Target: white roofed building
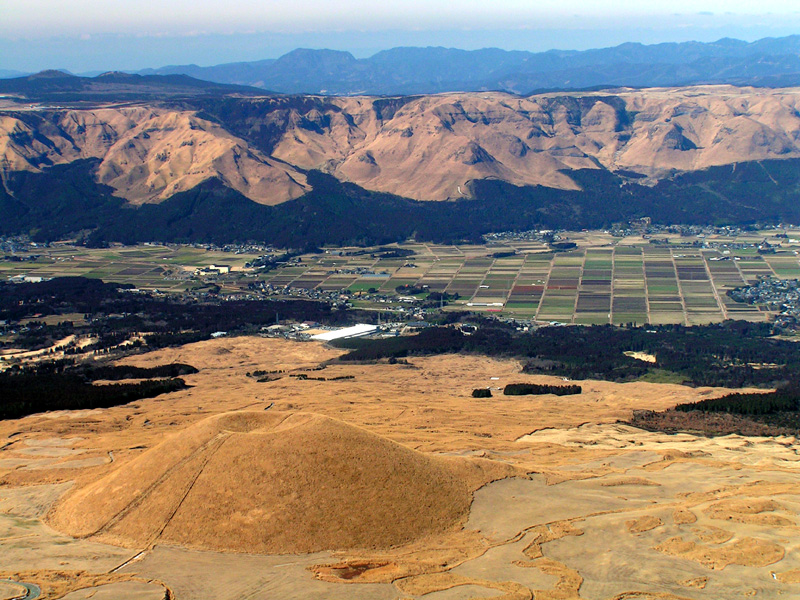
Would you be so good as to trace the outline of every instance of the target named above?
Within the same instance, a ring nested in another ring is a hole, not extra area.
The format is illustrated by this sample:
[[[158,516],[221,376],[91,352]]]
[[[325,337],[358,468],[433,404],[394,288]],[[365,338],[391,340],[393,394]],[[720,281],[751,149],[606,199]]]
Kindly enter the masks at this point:
[[[333,331],[330,331],[312,336],[311,339],[321,341],[330,341],[338,339],[342,339],[365,336],[374,333],[378,332],[378,327],[374,325],[364,324],[357,324],[357,325]]]

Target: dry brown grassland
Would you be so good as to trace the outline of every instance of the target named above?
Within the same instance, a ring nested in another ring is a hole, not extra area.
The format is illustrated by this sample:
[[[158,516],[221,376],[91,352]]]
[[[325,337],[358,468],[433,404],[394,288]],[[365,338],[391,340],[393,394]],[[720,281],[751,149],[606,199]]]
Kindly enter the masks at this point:
[[[621,423],[636,410],[664,410],[682,402],[724,394],[727,390],[661,384],[584,381],[582,395],[471,399],[472,389],[518,382],[558,383],[559,378],[522,375],[516,361],[453,355],[410,359],[410,365],[329,363],[341,352],[322,345],[242,336],[225,338],[129,357],[123,362],[144,366],[187,361],[201,370],[185,379],[193,387],[165,396],[104,410],[48,413],[0,423],[0,578],[40,585],[44,598],[291,598],[456,600],[469,598],[625,600],[632,599],[792,598],[800,595],[798,456],[794,437],[713,437],[647,432]],[[260,383],[246,374],[255,370],[286,371],[278,380]],[[326,381],[288,377],[323,365]],[[20,587],[3,583],[0,598],[13,597]]]

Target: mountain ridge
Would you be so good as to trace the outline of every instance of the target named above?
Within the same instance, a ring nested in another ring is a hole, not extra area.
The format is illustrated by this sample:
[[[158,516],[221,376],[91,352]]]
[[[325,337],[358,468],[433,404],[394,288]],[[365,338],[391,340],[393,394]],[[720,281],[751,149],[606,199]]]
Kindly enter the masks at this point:
[[[800,90],[704,86],[549,93],[526,97],[498,92],[373,97],[258,95],[219,92],[162,96],[155,94],[132,102],[126,94],[114,102],[116,81],[141,81],[140,76],[105,73],[93,79],[93,85],[112,85],[101,101],[91,101],[94,92],[60,92],[76,102],[1,100],[0,114],[0,234],[27,232],[42,240],[83,231],[93,242],[166,240],[215,241],[261,239],[286,247],[309,244],[386,242],[411,237],[438,241],[479,240],[484,233],[513,229],[602,227],[647,215],[660,223],[734,223],[798,221],[796,168],[800,161]],[[33,79],[43,85],[82,85],[83,78],[50,72]]]
[[[486,48],[477,50],[437,47],[400,47],[383,50],[367,58],[356,58],[348,51],[299,48],[275,59],[223,64],[206,67],[183,65],[146,69],[137,72],[145,75],[183,73],[217,82],[261,87],[283,93],[320,93],[334,95],[377,95],[422,94],[464,91],[501,91],[525,95],[537,89],[575,89],[617,85],[651,87],[715,83],[755,84],[759,78],[800,75],[800,35],[779,38],[765,38],[751,42],[725,38],[712,42],[665,43],[648,45],[631,42],[612,47],[586,50],[552,50],[540,52]],[[718,59],[726,59],[721,66]]]
[[[30,100],[49,101],[103,101],[140,100],[187,96],[236,94],[247,95],[264,95],[269,93],[262,89],[239,85],[224,84],[198,79],[185,74],[153,75],[144,75],[115,71],[108,71],[92,77],[84,77],[60,70],[48,69],[37,73],[9,78],[0,78],[0,94],[20,95]]]
[[[695,86],[683,88],[540,94],[527,97],[495,92],[392,97],[371,97],[198,95],[165,101],[0,111],[0,160],[2,172],[35,171],[88,158],[101,160],[96,172],[97,182],[108,185],[132,205],[159,203],[214,176],[256,203],[274,205],[294,199],[308,191],[304,173],[316,169],[373,191],[429,202],[470,197],[470,182],[492,178],[518,186],[538,185],[565,190],[579,189],[569,172],[585,169],[633,172],[651,184],[677,173],[754,160],[800,158],[800,92],[794,89],[760,90],[727,86]],[[118,80],[120,75],[110,74],[97,78]]]

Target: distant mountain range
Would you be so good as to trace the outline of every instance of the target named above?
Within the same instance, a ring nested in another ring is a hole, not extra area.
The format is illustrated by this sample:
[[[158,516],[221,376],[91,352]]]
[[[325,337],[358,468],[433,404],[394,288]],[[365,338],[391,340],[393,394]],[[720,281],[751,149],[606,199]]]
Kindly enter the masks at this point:
[[[110,72],[91,77],[82,77],[58,70],[47,70],[36,74],[9,78],[0,78],[0,94],[21,95],[31,100],[60,101],[148,100],[178,96],[221,95],[227,94],[256,95],[264,95],[264,90],[245,86],[222,84],[201,80],[183,74],[167,75],[142,75],[117,72]]]
[[[186,75],[213,82],[257,87],[283,93],[306,93],[340,95],[387,95],[496,90],[520,94],[552,89],[567,90],[621,86],[644,87],[723,83],[777,87],[800,85],[800,35],[781,38],[767,38],[750,43],[728,38],[709,43],[691,42],[648,45],[627,43],[614,47],[583,51],[552,50],[538,53],[489,49],[470,51],[438,47],[405,47],[386,50],[364,59],[357,59],[347,51],[297,49],[277,59],[224,64],[208,67],[193,65],[171,66],[141,71],[142,75]]]
[[[492,48],[471,51],[439,47],[401,47],[383,51],[362,60],[345,51],[297,49],[276,59],[221,64],[216,66],[178,65],[138,71],[138,76],[183,75],[214,83],[258,88],[286,94],[367,95],[394,95],[425,94],[459,91],[502,91],[524,95],[547,90],[573,90],[603,87],[653,87],[724,83],[768,87],[800,86],[800,34],[781,38],[765,38],[751,43],[728,38],[709,43],[693,42],[653,44],[626,43],[613,47],[581,51],[552,50],[545,52],[508,51]],[[18,71],[0,69],[0,80],[27,75]],[[93,78],[98,72],[82,74]]]
[[[84,78],[51,72],[0,82],[3,97],[0,101],[0,235],[28,233],[41,241],[89,231],[94,241],[202,241],[265,240],[287,248],[323,244],[371,244],[413,237],[436,241],[479,240],[482,233],[512,229],[597,228],[646,216],[656,223],[721,224],[800,222],[800,91],[718,86],[554,93],[523,97],[497,91],[390,97],[338,97],[269,94],[250,88],[204,82],[185,75],[148,76],[113,74]]]

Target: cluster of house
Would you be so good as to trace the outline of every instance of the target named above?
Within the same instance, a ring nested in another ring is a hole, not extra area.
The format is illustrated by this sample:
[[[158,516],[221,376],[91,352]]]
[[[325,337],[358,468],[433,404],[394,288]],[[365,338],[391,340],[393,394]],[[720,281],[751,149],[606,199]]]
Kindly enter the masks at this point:
[[[227,244],[222,246],[218,246],[214,244],[209,244],[195,243],[190,246],[199,249],[203,249],[207,251],[227,252],[235,254],[255,254],[269,252],[273,252],[274,248],[270,245],[264,244]],[[143,245],[163,245],[159,243],[154,243],[150,244],[146,243]],[[168,246],[171,244],[162,244]]]
[[[727,293],[736,301],[754,304],[764,305],[771,310],[775,310],[787,315],[800,316],[800,281],[796,279],[781,279],[774,277],[761,277],[756,284],[731,290]]]
[[[391,310],[410,316],[421,318],[425,315],[425,309],[414,305],[420,303],[422,299],[412,296],[407,296],[392,294],[361,292],[350,293],[342,290],[324,290],[313,288],[305,288],[272,284],[267,282],[256,282],[249,284],[248,288],[268,296],[275,296],[299,298],[330,302],[338,306],[350,306],[350,301],[356,298],[362,300],[368,300],[380,304],[391,304],[402,303],[411,305],[407,307],[393,307]]]

